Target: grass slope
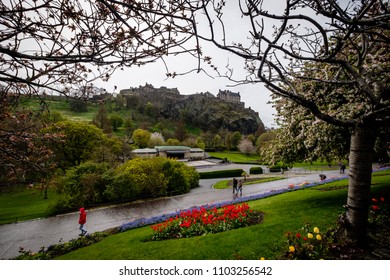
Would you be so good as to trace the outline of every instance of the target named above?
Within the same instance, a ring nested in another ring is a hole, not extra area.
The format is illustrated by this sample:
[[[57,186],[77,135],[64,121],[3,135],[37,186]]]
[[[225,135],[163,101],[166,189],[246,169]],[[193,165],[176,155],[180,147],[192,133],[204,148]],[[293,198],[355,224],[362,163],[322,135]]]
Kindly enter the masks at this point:
[[[239,152],[208,152],[209,155],[216,158],[223,159],[227,158],[228,161],[236,163],[246,163],[248,164],[259,163],[260,159],[259,155],[246,155]]]
[[[0,224],[4,224],[19,221],[21,221],[50,216],[48,215],[52,214],[49,207],[55,202],[57,198],[57,194],[52,190],[48,190],[48,199],[44,199],[44,195],[39,190],[29,189],[25,189],[25,190],[17,192],[2,194],[0,194]]]

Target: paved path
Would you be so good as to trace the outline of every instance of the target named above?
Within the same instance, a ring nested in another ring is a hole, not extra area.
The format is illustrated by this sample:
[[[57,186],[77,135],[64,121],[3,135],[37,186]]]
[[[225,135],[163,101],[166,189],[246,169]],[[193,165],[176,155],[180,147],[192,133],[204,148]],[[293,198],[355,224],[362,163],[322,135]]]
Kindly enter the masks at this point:
[[[136,202],[119,206],[94,209],[87,210],[87,220],[86,229],[91,233],[121,226],[122,224],[130,222],[139,218],[147,218],[188,208],[216,202],[228,201],[233,199],[232,193],[232,189],[217,190],[212,188],[212,184],[222,179],[214,180],[200,180],[200,187],[192,190],[186,194],[173,197],[163,198],[141,202]],[[78,226],[78,212],[41,219],[11,224],[0,225],[0,259],[9,259],[17,256],[20,247],[35,252],[44,247],[77,238],[79,233]],[[285,174],[286,179],[264,183],[244,186],[244,196],[262,193],[282,188],[286,188],[290,184],[299,184],[305,182],[314,182],[319,180],[318,172],[309,174],[299,175]],[[337,169],[333,171],[323,171],[329,178],[340,175]],[[248,171],[249,166],[238,165],[238,167]],[[209,171],[210,169],[199,170],[200,172],[205,171]],[[228,169],[236,167],[230,165]]]

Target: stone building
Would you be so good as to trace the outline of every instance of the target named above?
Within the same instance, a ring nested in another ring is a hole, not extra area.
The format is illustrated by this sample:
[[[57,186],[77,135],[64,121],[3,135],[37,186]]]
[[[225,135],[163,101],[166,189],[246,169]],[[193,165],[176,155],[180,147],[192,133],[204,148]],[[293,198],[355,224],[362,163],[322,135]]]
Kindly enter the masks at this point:
[[[204,150],[197,148],[192,148],[185,146],[157,146],[152,149],[151,148],[139,149],[133,150],[132,152],[135,156],[142,157],[154,157],[158,156],[163,157],[174,158],[184,160],[190,160],[203,159],[205,158],[205,154]]]
[[[237,103],[241,103],[241,97],[239,92],[234,92],[227,90],[219,90],[217,97],[225,101]]]

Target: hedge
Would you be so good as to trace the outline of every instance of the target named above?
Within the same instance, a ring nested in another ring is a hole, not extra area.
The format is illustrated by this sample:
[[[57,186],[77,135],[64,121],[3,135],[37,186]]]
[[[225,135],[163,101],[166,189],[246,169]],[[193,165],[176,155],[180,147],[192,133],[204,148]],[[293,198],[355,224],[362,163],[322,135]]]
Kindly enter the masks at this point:
[[[231,170],[223,170],[207,172],[201,172],[199,173],[200,177],[200,179],[206,179],[219,178],[236,177],[240,177],[244,171],[243,169],[233,169]]]
[[[281,172],[283,169],[283,171],[287,171],[288,170],[288,166],[286,165],[273,165],[275,166],[270,166],[269,169],[270,172]]]
[[[262,167],[251,167],[250,170],[250,174],[263,174],[263,170]]]

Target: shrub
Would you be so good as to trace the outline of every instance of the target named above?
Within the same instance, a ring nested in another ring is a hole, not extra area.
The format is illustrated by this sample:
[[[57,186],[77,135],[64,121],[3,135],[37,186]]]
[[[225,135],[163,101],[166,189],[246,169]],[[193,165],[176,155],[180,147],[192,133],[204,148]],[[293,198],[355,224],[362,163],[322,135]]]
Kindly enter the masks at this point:
[[[110,184],[112,179],[112,174],[110,171],[110,166],[105,163],[97,163],[87,162],[67,170],[65,175],[58,181],[56,187],[59,197],[54,207],[54,212],[60,212],[75,209],[81,206],[87,207],[96,204],[107,202],[108,199],[105,193],[106,189],[106,186]]]
[[[200,179],[206,179],[219,178],[236,177],[240,177],[241,175],[244,171],[243,169],[234,169],[230,170],[223,170],[207,172],[203,172],[199,173],[200,175]]]
[[[193,167],[189,167],[184,163],[171,159],[158,157],[153,158],[136,158],[127,162],[116,169],[112,184],[107,189],[107,194],[114,200],[120,200],[120,201],[163,196],[171,194],[182,194],[188,192],[190,188],[198,185],[199,181],[199,176]]]
[[[95,243],[99,242],[103,239],[113,234],[109,232],[97,232],[95,233],[89,234],[85,236],[70,240],[70,241],[49,246],[48,248],[42,247],[39,251],[35,253],[30,251],[27,251],[22,248],[20,248],[19,252],[19,256],[16,257],[15,260],[51,260],[57,257],[65,254],[80,248],[88,246]]]
[[[250,170],[250,174],[263,174],[263,169],[260,167],[251,167]]]
[[[172,160],[167,160],[169,161],[164,162],[162,168],[164,174],[168,180],[168,185],[167,192],[169,195],[176,194],[180,194],[184,193],[189,192],[191,188],[197,187],[199,182],[199,173],[196,172],[194,168],[189,167],[186,165],[180,162]]]
[[[269,167],[270,172],[279,172],[288,170],[288,166],[286,165],[274,165]]]

